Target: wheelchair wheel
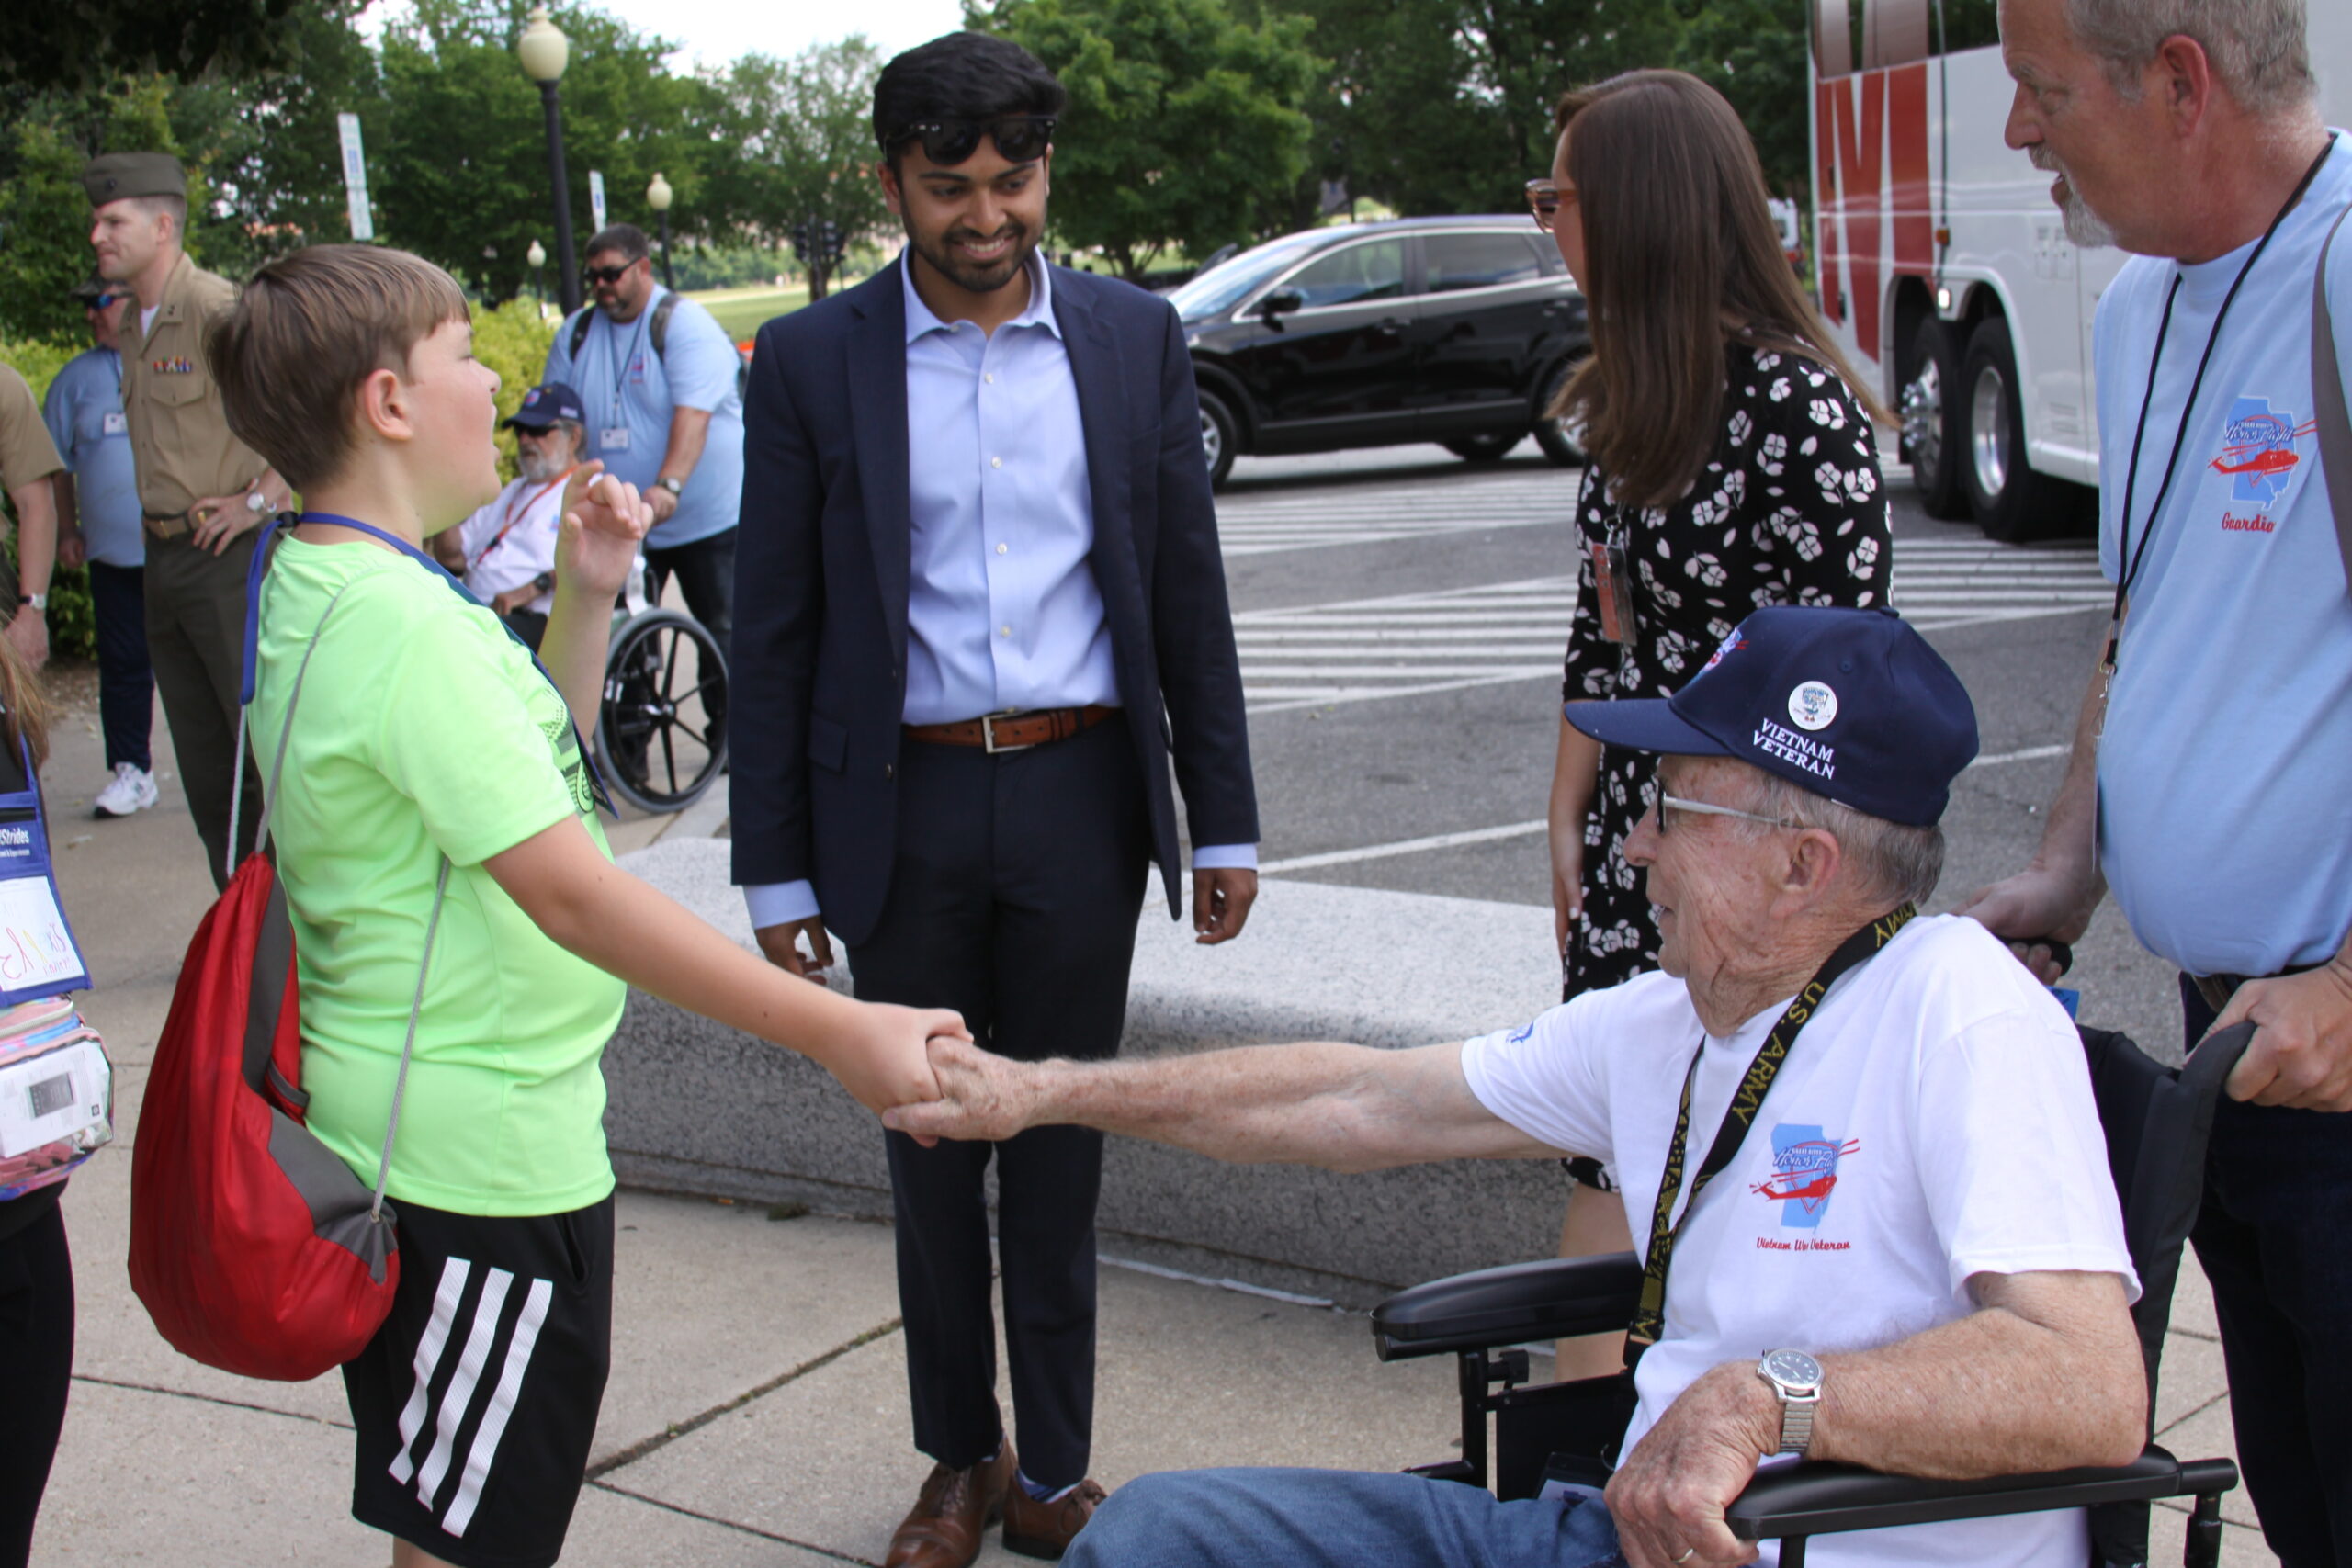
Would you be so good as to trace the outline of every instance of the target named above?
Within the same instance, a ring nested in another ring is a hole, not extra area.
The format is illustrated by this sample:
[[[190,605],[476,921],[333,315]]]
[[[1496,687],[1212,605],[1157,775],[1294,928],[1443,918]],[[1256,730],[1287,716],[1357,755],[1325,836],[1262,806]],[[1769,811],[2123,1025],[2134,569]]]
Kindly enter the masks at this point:
[[[674,610],[650,610],[618,626],[610,646],[596,739],[597,758],[612,793],[645,811],[659,813],[681,810],[703,795],[725,766],[725,662],[717,642],[698,622]]]

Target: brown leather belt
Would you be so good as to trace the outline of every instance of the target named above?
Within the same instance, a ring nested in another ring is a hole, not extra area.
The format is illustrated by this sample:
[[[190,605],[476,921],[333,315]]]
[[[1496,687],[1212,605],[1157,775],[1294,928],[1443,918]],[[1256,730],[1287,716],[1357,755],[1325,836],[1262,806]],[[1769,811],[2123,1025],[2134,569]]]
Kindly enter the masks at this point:
[[[2227,974],[2188,976],[2209,1007],[2217,1014],[2226,1010],[2236,991],[2251,980],[2278,977],[2306,973],[2319,965],[2291,965],[2280,971],[2277,976],[2253,976]]]
[[[1092,705],[1087,706],[1013,712],[984,716],[976,719],[938,724],[904,726],[906,739],[927,743],[982,748],[991,753],[1017,750],[1069,739],[1114,716],[1121,710],[1114,706]]]
[[[185,512],[177,513],[161,514],[142,512],[142,523],[146,531],[159,539],[172,539],[192,532],[192,526]]]

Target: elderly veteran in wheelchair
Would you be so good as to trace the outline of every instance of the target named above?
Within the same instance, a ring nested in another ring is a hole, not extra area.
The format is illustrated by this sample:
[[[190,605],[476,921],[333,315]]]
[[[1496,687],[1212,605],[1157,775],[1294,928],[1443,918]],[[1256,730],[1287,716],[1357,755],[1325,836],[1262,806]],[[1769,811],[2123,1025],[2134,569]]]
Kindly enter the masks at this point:
[[[1602,741],[1661,752],[1657,809],[1628,844],[1660,917],[1662,971],[1577,998],[1508,1032],[1405,1052],[1314,1043],[1133,1062],[1015,1064],[945,1041],[930,1047],[944,1100],[887,1112],[888,1122],[920,1136],[1004,1139],[1033,1124],[1080,1123],[1239,1161],[1293,1161],[1357,1170],[1464,1157],[1605,1156],[1624,1175],[1629,1213],[1653,1216],[1634,1333],[1633,1411],[1606,1491],[1500,1502],[1482,1487],[1420,1476],[1231,1469],[1147,1476],[1114,1494],[1071,1549],[1081,1568],[1255,1565],[1708,1568],[1756,1561],[1758,1547],[1728,1529],[1725,1509],[1778,1455],[1803,1454],[1920,1478],[2003,1476],[2134,1461],[2147,1432],[2146,1381],[2130,1306],[2139,1292],[2081,1043],[2063,1007],[1974,920],[1915,915],[1941,871],[1940,814],[1978,743],[1972,704],[1951,669],[1892,612],[1779,607],[1755,613],[1674,698],[1572,705],[1567,719]],[[1824,1537],[1815,1562],[2079,1567],[2090,1559],[2086,1514],[2076,1509]]]

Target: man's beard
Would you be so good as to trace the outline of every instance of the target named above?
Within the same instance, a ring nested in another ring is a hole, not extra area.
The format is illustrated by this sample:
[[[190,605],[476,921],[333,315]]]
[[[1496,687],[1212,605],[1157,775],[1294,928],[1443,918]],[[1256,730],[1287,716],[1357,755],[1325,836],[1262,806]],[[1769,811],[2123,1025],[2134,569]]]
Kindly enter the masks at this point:
[[[2078,248],[2092,249],[2111,246],[2116,243],[2114,230],[2090,209],[2077,191],[2061,162],[2043,145],[2038,144],[2028,150],[2030,158],[2035,168],[2057,175],[2064,181],[2064,196],[2059,198],[2053,191],[2053,198],[2061,209],[2066,238]]]
[[[568,453],[541,450],[523,450],[517,454],[522,479],[530,483],[544,483],[556,478],[570,466]]]
[[[969,230],[952,229],[935,243],[917,233],[910,223],[907,225],[909,242],[932,267],[970,293],[991,293],[1006,286],[1023,270],[1035,243],[1034,236],[1017,224],[1007,223],[998,233],[1010,236],[1013,242],[1002,258],[983,267],[962,259],[954,249],[954,241],[970,235]]]

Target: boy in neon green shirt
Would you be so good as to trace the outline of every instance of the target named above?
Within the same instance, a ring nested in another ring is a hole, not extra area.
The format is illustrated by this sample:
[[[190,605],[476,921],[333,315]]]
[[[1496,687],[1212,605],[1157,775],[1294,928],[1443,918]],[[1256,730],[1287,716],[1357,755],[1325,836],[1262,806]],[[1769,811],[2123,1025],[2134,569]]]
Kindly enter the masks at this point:
[[[425,981],[388,1188],[398,1207],[402,1271],[391,1317],[345,1374],[358,1440],[354,1516],[394,1536],[396,1565],[538,1568],[556,1562],[582,1478],[609,1358],[613,1178],[603,1141],[600,1058],[630,984],[813,1057],[871,1109],[936,1096],[924,1041],[962,1029],[955,1014],[859,1004],[772,967],[610,863],[578,733],[596,722],[611,611],[650,517],[636,489],[585,467],[569,493],[542,671],[490,612],[437,572],[417,546],[496,493],[494,374],[472,358],[466,301],[446,273],[403,252],[320,245],[262,268],[208,344],[232,429],[300,490],[310,505],[270,564],[259,596],[254,731],[264,757],[285,728],[294,673],[312,644],[275,818],[277,872],[296,929],[309,1125],[365,1179],[376,1172],[443,860],[451,868]]]

